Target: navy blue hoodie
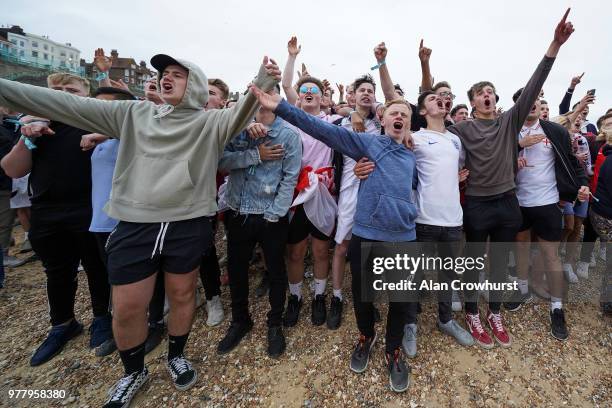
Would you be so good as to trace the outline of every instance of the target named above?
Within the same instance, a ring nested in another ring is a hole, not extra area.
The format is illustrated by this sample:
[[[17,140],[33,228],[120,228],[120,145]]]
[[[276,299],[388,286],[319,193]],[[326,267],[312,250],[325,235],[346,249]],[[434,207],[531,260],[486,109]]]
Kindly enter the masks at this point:
[[[402,242],[416,240],[415,221],[417,214],[412,191],[416,184],[416,160],[413,152],[387,136],[353,132],[338,126],[327,123],[291,105],[283,99],[274,113],[316,139],[321,141],[333,149],[342,153],[357,161],[365,156],[376,164],[375,169],[366,180],[361,181],[358,196],[357,207],[354,221],[353,234],[370,240],[390,242]]]

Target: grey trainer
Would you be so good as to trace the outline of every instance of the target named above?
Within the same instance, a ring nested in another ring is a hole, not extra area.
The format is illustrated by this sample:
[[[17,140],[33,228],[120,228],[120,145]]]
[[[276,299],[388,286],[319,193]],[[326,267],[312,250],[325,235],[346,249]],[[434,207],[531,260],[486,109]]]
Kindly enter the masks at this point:
[[[413,323],[404,325],[404,335],[402,341],[402,346],[406,355],[410,358],[414,358],[417,353],[417,325]]]
[[[472,336],[469,332],[459,325],[455,319],[452,319],[446,323],[441,323],[438,319],[438,327],[440,331],[454,338],[460,345],[465,346],[470,346],[474,345],[474,340]]]

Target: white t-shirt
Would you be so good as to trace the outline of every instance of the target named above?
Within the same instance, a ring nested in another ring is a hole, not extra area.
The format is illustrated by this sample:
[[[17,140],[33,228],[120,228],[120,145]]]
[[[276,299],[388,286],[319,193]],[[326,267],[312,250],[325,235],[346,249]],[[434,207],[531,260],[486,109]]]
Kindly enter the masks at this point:
[[[517,172],[516,181],[517,188],[516,192],[517,198],[521,207],[533,207],[553,204],[559,202],[559,195],[556,182],[554,149],[547,137],[540,142],[532,146],[524,148],[518,155],[526,159],[527,166]],[[545,134],[538,120],[532,127],[523,126],[519,134],[518,141],[531,134]]]
[[[441,133],[426,129],[422,129],[412,134],[414,145],[414,151],[418,176],[418,184],[415,196],[418,213],[416,223],[448,227],[461,226],[463,222],[463,215],[460,203],[459,180],[458,171],[463,166],[465,155],[459,137],[448,131]]]

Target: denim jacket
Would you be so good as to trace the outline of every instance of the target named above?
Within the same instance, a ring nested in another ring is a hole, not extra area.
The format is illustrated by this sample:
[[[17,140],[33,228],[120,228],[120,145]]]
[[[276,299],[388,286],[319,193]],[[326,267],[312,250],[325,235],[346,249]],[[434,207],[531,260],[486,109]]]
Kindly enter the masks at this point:
[[[225,199],[230,208],[242,214],[262,214],[267,221],[274,222],[287,214],[293,200],[293,193],[301,167],[302,147],[299,134],[282,119],[276,117],[269,129],[267,136],[255,140],[251,138],[246,131],[242,132],[227,145],[219,162],[219,169],[229,171],[229,175]],[[279,144],[283,146],[285,153],[283,158],[279,160],[261,161],[259,156],[258,145],[268,141],[270,145]]]

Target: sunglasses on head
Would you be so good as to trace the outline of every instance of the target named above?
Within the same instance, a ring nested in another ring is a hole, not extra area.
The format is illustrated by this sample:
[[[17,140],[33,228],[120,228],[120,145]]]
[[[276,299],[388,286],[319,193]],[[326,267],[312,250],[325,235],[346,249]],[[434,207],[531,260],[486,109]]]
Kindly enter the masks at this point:
[[[306,93],[309,91],[313,94],[318,94],[319,92],[319,88],[316,86],[308,87],[304,85],[302,85],[299,90],[300,93]]]

